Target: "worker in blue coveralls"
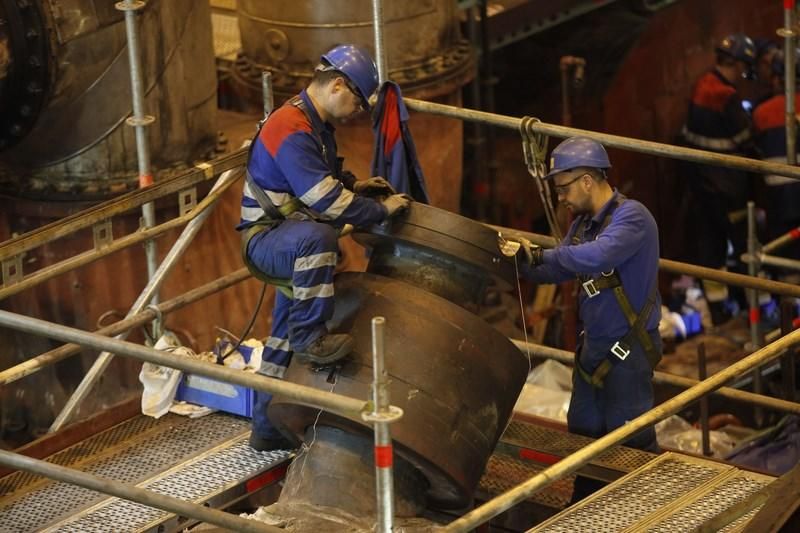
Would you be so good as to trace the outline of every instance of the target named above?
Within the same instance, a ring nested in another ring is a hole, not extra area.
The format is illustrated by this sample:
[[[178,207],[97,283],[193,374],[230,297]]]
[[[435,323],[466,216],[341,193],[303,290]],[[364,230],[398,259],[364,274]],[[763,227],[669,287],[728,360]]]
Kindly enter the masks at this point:
[[[338,236],[343,225],[365,226],[380,222],[406,208],[411,200],[406,195],[396,194],[389,183],[380,176],[358,181],[351,173],[342,170],[334,135],[334,124],[345,122],[369,107],[369,98],[378,86],[377,68],[368,53],[353,45],[340,45],[324,54],[307,88],[269,115],[251,145],[241,206],[242,251],[244,260],[256,277],[290,288],[276,293],[271,332],[262,355],[261,374],[281,379],[293,356],[299,361],[323,365],[333,363],[350,354],[354,339],[347,333],[331,334],[326,327],[326,321],[332,318],[334,307],[334,272],[338,255]],[[253,429],[249,444],[259,451],[288,448],[290,444],[271,423],[266,413],[271,394],[257,392],[253,413]]]
[[[606,174],[611,165],[604,146],[588,138],[576,137],[562,141],[553,152],[548,176],[558,199],[575,217],[562,243],[553,249],[544,250],[521,238],[520,253],[524,252],[523,276],[537,283],[559,283],[577,278],[580,287],[579,314],[584,328],[576,353],[572,393],[567,417],[569,432],[597,438],[636,418],[653,407],[652,373],[661,356],[662,349],[658,326],[660,319],[660,298],[657,288],[659,249],[658,228],[646,206],[625,197],[609,185]],[[655,432],[652,427],[627,440],[626,445],[649,451],[657,451]],[[583,498],[601,486],[599,482],[578,476],[575,483],[573,502]]]

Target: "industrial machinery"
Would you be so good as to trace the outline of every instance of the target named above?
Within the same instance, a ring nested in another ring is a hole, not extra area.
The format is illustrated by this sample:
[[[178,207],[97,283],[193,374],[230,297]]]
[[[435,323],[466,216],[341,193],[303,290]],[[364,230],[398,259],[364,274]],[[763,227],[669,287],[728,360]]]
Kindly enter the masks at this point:
[[[336,278],[336,310],[333,320],[333,331],[348,331],[356,340],[355,350],[339,369],[316,369],[293,363],[284,379],[358,398],[367,398],[372,381],[370,318],[377,315],[386,318],[385,352],[391,402],[405,411],[401,420],[391,426],[395,455],[397,516],[416,517],[428,506],[460,510],[468,506],[488,459],[505,428],[530,366],[527,359],[509,340],[476,314],[489,287],[510,288],[515,282],[513,262],[499,252],[497,232],[475,221],[416,202],[406,214],[355,236],[358,241],[372,248],[367,273],[341,273]],[[270,417],[305,448],[290,471],[278,505],[281,514],[292,513],[292,509],[330,508],[320,512],[345,512],[357,517],[375,515],[375,490],[371,425],[358,418],[345,418],[276,396],[270,404]]]

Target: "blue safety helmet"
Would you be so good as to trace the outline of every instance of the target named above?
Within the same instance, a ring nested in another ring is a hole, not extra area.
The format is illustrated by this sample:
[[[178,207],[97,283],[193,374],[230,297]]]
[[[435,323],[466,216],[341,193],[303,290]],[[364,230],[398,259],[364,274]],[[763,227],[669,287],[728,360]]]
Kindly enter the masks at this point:
[[[367,109],[369,106],[369,97],[374,93],[378,86],[378,73],[376,65],[368,53],[355,45],[348,44],[336,46],[321,56],[321,60],[325,67],[342,73],[350,80],[357,90]]]
[[[751,38],[744,34],[740,33],[726,36],[716,45],[716,51],[727,55],[750,66],[754,65],[757,53],[755,44]]]
[[[779,50],[772,56],[771,68],[772,74],[781,78],[782,80],[785,76],[785,54],[783,50]],[[800,75],[800,58],[800,48],[795,51],[796,57],[796,73]]]
[[[573,137],[563,141],[555,148],[551,154],[550,165],[550,171],[545,178],[550,178],[559,173],[571,170],[580,167],[587,167],[601,169],[605,170],[611,167],[607,152],[601,144],[587,137]]]

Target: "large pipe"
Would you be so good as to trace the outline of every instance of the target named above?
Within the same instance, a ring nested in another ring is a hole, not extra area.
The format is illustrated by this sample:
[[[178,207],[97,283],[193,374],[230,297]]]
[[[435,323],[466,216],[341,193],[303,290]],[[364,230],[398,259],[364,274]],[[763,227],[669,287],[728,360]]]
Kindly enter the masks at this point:
[[[779,357],[784,351],[800,342],[800,331],[795,331],[724,369],[716,374],[600,438],[503,494],[452,522],[442,529],[443,532],[467,532],[528,498],[549,484],[575,471],[612,447],[621,444],[640,431],[676,413],[711,392],[718,389],[731,380]]]
[[[174,368],[190,373],[286,397],[296,401],[301,404],[327,410],[346,416],[358,418],[363,411],[371,410],[370,402],[356,399],[310,387],[294,384],[277,379],[238,370],[233,370],[224,366],[178,356],[129,342],[105,337],[101,335],[6,311],[0,309],[0,325],[25,332],[41,336],[130,357],[158,365]]]
[[[217,203],[212,202],[188,224],[181,234],[130,309],[126,317],[130,317],[140,312],[150,304],[166,277],[192,242]],[[108,365],[113,357],[112,353],[105,351],[101,353],[58,415],[50,428],[50,432],[57,431],[70,420],[77,410],[80,404],[89,393]],[[229,170],[222,174],[212,188],[211,193],[230,184],[238,178],[238,173],[233,170]],[[129,332],[125,332],[118,335],[118,339],[125,339]]]
[[[659,259],[659,269],[671,272],[689,275],[697,278],[718,281],[725,284],[754,289],[764,292],[800,297],[800,286],[761,278],[717,270],[692,264],[665,259]],[[517,236],[526,238],[534,244],[551,249],[557,244],[554,238],[548,236],[500,226],[488,225],[493,229],[509,237]],[[782,261],[791,261],[789,260],[778,259]]]
[[[257,533],[285,533],[284,529],[271,526],[256,520],[252,520],[159,493],[89,474],[8,451],[0,450],[0,465],[26,471],[63,482],[68,483],[165,511],[215,525],[233,531],[241,531]]]
[[[93,333],[106,336],[112,336],[141,326],[153,320],[158,314],[165,315],[170,313],[249,278],[251,274],[245,267],[157,305],[155,309],[151,308],[146,309],[141,312],[97,330]],[[0,371],[0,386],[9,384],[41,370],[64,359],[81,352],[82,348],[76,344],[66,344],[27,360],[10,368]]]
[[[800,415],[800,403],[780,399],[752,393],[729,387],[722,387],[712,393],[728,399],[773,410]],[[514,339],[510,340],[524,353],[536,357],[553,360],[570,365],[574,365],[574,356],[573,352]],[[653,383],[668,385],[688,389],[698,384],[698,380],[659,371],[654,371]]]
[[[152,185],[153,181],[150,165],[150,155],[149,144],[146,129],[155,119],[151,116],[144,115],[144,93],[141,68],[138,33],[136,23],[136,12],[145,6],[144,2],[133,0],[128,0],[116,4],[116,9],[124,11],[127,37],[132,96],[133,116],[126,122],[135,128],[135,135],[139,176],[139,187],[144,188]],[[145,242],[145,248],[148,278],[152,279],[155,275],[157,267],[157,251],[155,241],[151,239]],[[155,226],[155,210],[154,203],[150,202],[142,206],[143,224],[146,229]],[[150,297],[154,304],[158,302],[158,291]],[[156,332],[160,329],[160,325],[157,320],[154,324]]]
[[[562,138],[577,136],[589,137],[609,147],[624,149],[640,153],[677,159],[692,162],[702,163],[765,174],[774,174],[800,180],[800,168],[784,164],[758,160],[653,142],[540,122],[534,122],[529,128],[534,132]],[[416,111],[486,124],[518,131],[523,119],[410,98],[404,98],[407,107]]]

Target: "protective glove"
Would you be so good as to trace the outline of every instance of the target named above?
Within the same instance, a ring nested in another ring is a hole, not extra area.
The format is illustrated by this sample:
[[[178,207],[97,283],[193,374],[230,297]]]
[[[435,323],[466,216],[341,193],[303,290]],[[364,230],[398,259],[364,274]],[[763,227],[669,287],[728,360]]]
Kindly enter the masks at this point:
[[[399,211],[407,209],[413,200],[408,194],[393,194],[382,201],[381,203],[387,210],[387,216],[391,217],[398,213]]]
[[[542,264],[543,260],[543,249],[539,246],[534,244],[526,238],[520,236],[510,237],[506,237],[500,236],[499,246],[502,253],[509,257],[520,256],[523,263],[529,266],[537,266]]]
[[[353,190],[356,194],[370,196],[387,196],[396,194],[395,190],[389,182],[382,177],[372,177],[365,180],[356,180],[353,185]]]

